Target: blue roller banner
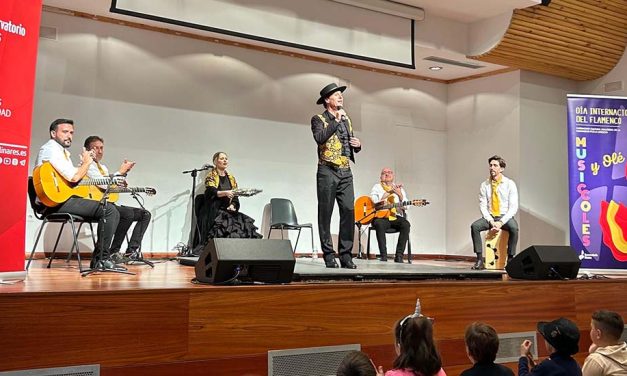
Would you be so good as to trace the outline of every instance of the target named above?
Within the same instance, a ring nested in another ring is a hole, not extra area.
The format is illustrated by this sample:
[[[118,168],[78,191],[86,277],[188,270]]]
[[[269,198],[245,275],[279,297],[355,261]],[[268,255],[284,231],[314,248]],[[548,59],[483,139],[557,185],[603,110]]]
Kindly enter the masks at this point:
[[[584,268],[611,269],[627,268],[627,194],[626,164],[627,152],[627,98],[586,95],[568,95],[568,150],[570,233],[570,244],[577,252]]]

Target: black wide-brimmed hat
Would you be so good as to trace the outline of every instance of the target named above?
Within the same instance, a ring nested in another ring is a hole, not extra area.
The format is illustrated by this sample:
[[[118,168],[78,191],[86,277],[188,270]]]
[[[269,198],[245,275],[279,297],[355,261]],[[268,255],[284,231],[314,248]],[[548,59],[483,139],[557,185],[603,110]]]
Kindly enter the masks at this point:
[[[539,322],[537,326],[538,332],[543,336],[545,340],[555,348],[557,352],[564,354],[571,355],[576,354],[579,350],[578,344],[580,337],[580,332],[575,323],[568,319],[562,317],[556,320],[549,322]]]
[[[339,86],[335,83],[331,83],[323,88],[320,92],[320,98],[318,99],[316,103],[318,104],[322,104],[326,98],[327,98],[332,94],[337,91],[343,92],[346,88],[346,86]]]

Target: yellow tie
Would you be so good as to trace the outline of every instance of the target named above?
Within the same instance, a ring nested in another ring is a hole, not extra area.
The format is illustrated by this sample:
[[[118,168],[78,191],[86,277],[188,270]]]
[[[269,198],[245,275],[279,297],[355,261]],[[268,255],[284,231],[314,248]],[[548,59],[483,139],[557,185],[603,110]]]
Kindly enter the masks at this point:
[[[491,183],[492,194],[491,195],[491,212],[492,216],[497,217],[495,216],[500,216],[500,204],[499,197],[497,191],[498,187],[501,182],[501,179],[497,180],[492,180]]]
[[[106,173],[98,161],[95,161],[96,165],[97,165],[98,169],[102,176],[106,176],[107,175]]]

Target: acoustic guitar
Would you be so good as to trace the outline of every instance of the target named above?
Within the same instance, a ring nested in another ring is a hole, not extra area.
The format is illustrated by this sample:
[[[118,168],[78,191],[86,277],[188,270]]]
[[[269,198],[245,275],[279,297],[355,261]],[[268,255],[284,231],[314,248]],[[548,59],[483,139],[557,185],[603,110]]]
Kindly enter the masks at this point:
[[[116,182],[116,178],[84,179],[77,183],[73,183],[67,180],[59,173],[54,168],[49,162],[44,162],[43,164],[35,168],[33,172],[33,182],[37,196],[42,203],[48,207],[55,207],[65,202],[70,198],[75,196],[87,199],[100,200],[104,192],[97,185],[108,185]],[[118,193],[130,191],[134,188],[113,186],[109,201],[113,202],[118,199]],[[157,193],[153,188],[137,188],[138,192],[144,190],[148,193]]]
[[[364,195],[357,198],[354,209],[355,215],[355,222],[364,225],[371,223],[376,218],[388,218],[392,213],[391,209],[409,206],[425,206],[430,203],[425,199],[418,199],[399,202],[391,204],[383,203],[374,203],[370,196]]]
[[[145,193],[150,196],[155,195],[156,193],[156,189],[151,187],[133,187],[113,186],[109,191],[108,202],[116,202],[119,197],[119,193]],[[82,197],[89,199],[99,201],[104,197],[105,190],[98,186],[90,185],[89,188],[89,193],[87,197]]]

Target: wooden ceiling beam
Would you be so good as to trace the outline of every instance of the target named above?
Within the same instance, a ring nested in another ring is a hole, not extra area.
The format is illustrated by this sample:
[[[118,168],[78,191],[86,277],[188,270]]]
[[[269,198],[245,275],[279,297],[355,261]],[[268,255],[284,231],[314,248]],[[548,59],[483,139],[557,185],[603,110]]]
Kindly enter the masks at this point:
[[[483,54],[467,57],[476,60],[544,73],[580,81],[599,78],[611,71],[622,57],[627,43],[627,1],[621,0],[554,0],[547,6],[539,5],[514,11],[509,27],[501,40],[495,47]]]

